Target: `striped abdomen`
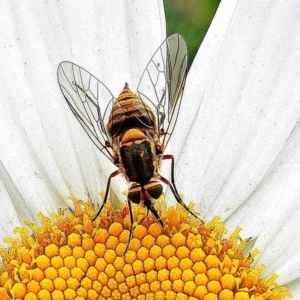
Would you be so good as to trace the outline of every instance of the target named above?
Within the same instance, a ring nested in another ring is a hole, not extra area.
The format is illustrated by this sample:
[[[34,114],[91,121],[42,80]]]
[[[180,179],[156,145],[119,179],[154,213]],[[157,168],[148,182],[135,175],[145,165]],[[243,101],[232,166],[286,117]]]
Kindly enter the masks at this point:
[[[126,83],[124,88],[115,102],[112,109],[110,117],[108,122],[107,127],[108,132],[112,137],[121,136],[129,129],[134,128],[138,128],[143,131],[150,131],[150,134],[155,128],[155,117],[152,111],[149,106],[144,103],[139,97],[130,90],[127,83]]]

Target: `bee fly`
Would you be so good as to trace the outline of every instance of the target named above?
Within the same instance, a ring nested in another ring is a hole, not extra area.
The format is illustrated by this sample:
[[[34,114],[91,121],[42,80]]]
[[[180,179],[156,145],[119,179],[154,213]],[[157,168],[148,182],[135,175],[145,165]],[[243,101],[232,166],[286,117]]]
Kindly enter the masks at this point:
[[[163,226],[162,220],[154,207],[155,200],[159,198],[163,191],[162,182],[169,186],[177,202],[181,205],[195,217],[198,218],[187,206],[182,200],[176,188],[174,177],[174,159],[171,154],[163,154],[174,129],[180,106],[185,82],[187,67],[187,46],[181,35],[175,34],[167,38],[160,46],[154,54],[143,72],[139,82],[136,94],[131,91],[127,83],[116,99],[104,84],[86,70],[71,62],[61,62],[58,68],[58,81],[62,92],[71,110],[92,141],[103,154],[110,159],[118,169],[109,176],[103,202],[93,220],[97,218],[106,204],[110,188],[111,179],[122,173],[130,183],[128,194],[128,204],[131,223],[129,238],[125,252],[127,251],[132,236],[133,226],[133,215],[131,207],[131,202],[144,205],[153,215],[156,220]],[[159,174],[159,167],[162,160],[171,160],[171,182]]]

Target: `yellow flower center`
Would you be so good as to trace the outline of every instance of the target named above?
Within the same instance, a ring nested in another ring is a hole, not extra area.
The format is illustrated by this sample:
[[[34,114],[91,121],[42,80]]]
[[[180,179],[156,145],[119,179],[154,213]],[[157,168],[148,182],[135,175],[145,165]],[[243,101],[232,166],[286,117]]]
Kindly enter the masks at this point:
[[[228,238],[223,238],[226,230],[223,223],[217,218],[206,224],[200,224],[199,220],[190,217],[186,211],[180,207],[166,209],[162,199],[157,208],[164,225],[164,229],[150,216],[138,206],[134,206],[135,226],[128,250],[124,255],[129,235],[129,225],[128,209],[124,206],[120,211],[108,204],[96,221],[92,222],[94,213],[93,205],[74,199],[76,214],[53,214],[51,218],[40,215],[42,225],[40,226],[27,222],[28,229],[22,228],[15,229],[21,237],[17,239],[5,239],[12,247],[0,250],[3,260],[3,269],[0,273],[0,299],[24,299],[28,300],[39,299],[113,299],[203,299],[207,300],[282,299],[290,294],[287,288],[278,286],[275,275],[265,280],[261,278],[262,268],[251,267],[256,252],[246,255],[242,254],[248,241],[239,239],[240,229],[236,229]]]

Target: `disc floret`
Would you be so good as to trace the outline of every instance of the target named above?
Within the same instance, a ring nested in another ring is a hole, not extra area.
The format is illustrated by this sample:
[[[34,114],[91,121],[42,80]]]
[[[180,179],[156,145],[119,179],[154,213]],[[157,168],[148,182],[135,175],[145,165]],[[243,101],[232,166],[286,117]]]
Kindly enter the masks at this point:
[[[5,239],[12,246],[1,250],[3,261],[3,270],[0,274],[0,299],[156,299],[229,299],[281,299],[290,295],[287,288],[276,285],[276,275],[272,275],[269,279],[262,279],[263,267],[251,267],[257,251],[244,255],[247,240],[241,240],[239,236],[240,228],[236,229],[230,236],[226,237],[226,229],[223,223],[217,218],[205,224],[201,224],[196,218],[190,216],[181,206],[166,208],[162,201],[157,207],[163,221],[164,229],[139,206],[134,206],[135,228],[127,252],[124,254],[128,242],[130,222],[126,206],[119,210],[108,204],[96,221],[92,222],[94,210],[90,204],[74,199],[76,214],[54,214],[49,218],[40,214],[41,226],[26,221],[27,228],[19,228],[15,230],[20,236],[16,239]]]

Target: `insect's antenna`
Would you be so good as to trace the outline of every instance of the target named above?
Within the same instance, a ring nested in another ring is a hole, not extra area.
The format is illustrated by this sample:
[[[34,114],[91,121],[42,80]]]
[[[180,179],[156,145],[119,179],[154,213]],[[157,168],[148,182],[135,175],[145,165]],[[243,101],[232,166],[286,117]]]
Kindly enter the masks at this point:
[[[164,226],[162,221],[157,211],[154,207],[152,203],[149,201],[145,201],[144,204],[149,212],[150,210],[152,214],[157,221],[162,227],[163,228]]]
[[[128,204],[130,220],[130,224],[129,235],[126,247],[124,252],[124,256],[127,253],[131,239],[132,239],[133,231],[133,227],[134,221],[132,209],[131,203],[129,199],[127,200]]]

